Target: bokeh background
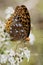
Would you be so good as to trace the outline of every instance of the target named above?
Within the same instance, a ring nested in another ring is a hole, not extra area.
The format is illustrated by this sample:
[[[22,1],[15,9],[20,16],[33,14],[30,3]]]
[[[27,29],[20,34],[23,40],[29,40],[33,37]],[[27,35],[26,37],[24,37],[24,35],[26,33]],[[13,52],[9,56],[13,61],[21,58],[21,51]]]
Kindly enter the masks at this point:
[[[33,34],[35,35],[35,41],[33,45],[31,45],[27,42],[28,45],[27,46],[30,50],[31,51],[31,55],[29,63],[28,61],[27,63],[26,59],[19,65],[43,65],[43,0],[32,0],[31,1],[29,0],[4,0],[0,0],[0,19],[4,21],[5,21],[5,10],[6,8],[11,6],[12,8],[13,6],[14,10],[17,5],[25,4],[27,7],[30,13],[31,21],[32,25],[32,29],[31,29]],[[31,3],[31,2],[32,1],[34,2]],[[30,1],[30,4],[29,3],[29,2]],[[30,8],[29,9],[29,7],[30,7]],[[15,45],[16,45],[16,44],[15,43]]]

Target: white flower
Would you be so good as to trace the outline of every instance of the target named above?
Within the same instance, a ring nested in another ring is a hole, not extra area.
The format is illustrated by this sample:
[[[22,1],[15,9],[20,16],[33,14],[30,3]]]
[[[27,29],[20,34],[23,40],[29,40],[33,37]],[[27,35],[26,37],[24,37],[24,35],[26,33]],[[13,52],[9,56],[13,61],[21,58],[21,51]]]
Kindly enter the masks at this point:
[[[11,14],[7,14],[9,15],[6,15],[5,19],[7,20],[7,19],[11,17]]]
[[[19,63],[19,58],[17,56],[16,60],[16,64],[18,64],[19,65],[20,61]]]
[[[19,53],[16,53],[16,54],[18,57],[17,56],[16,61],[20,63],[21,61],[22,63],[23,58],[22,60],[23,56],[23,52]]]
[[[23,48],[20,48],[20,49],[23,53],[24,55],[27,59],[29,62],[30,56],[30,52],[27,48],[27,47]]]
[[[7,64],[10,63],[10,65],[19,65],[20,62],[22,62],[24,57],[26,57],[29,62],[30,54],[30,52],[27,48],[26,46],[25,48],[21,49],[23,48],[20,48],[20,53],[14,52],[12,49],[8,50],[5,51],[3,55],[2,53],[0,56],[0,61],[1,59],[0,63],[2,64],[3,62],[3,64],[7,62]]]
[[[6,63],[7,59],[7,56],[3,54],[4,55],[0,55],[0,63]]]
[[[21,52],[20,57],[23,58],[23,52]]]
[[[4,22],[0,20],[0,47],[4,46],[3,45],[3,44],[7,44],[5,45],[10,44],[8,42],[10,39],[10,37],[8,33],[4,33],[4,30],[5,26],[4,28],[5,24]],[[6,43],[5,41],[6,39]]]
[[[0,38],[1,43],[3,41],[5,41],[5,38]]]
[[[28,59],[29,62],[30,56],[30,51],[27,49],[28,50],[24,50],[25,57]]]
[[[35,40],[35,36],[30,32],[30,37],[29,35],[30,41],[29,42],[32,46]]]
[[[13,15],[14,11],[13,7],[8,7],[5,11],[5,15],[6,15],[5,19],[8,19],[11,15],[12,13]]]
[[[15,61],[13,57],[8,57],[8,61],[9,61],[11,65],[15,65]]]
[[[16,53],[16,55],[22,58],[23,56],[23,52],[19,53]]]
[[[13,7],[8,7],[5,11],[6,14],[10,14],[14,13],[14,11]]]
[[[10,56],[15,56],[15,52],[11,49],[10,52]]]
[[[0,32],[3,32],[5,23],[4,22],[0,20]]]
[[[5,53],[9,54],[9,56],[15,56],[15,52],[11,49],[10,50],[6,50]]]
[[[5,42],[6,45],[9,45],[11,43],[9,42]]]

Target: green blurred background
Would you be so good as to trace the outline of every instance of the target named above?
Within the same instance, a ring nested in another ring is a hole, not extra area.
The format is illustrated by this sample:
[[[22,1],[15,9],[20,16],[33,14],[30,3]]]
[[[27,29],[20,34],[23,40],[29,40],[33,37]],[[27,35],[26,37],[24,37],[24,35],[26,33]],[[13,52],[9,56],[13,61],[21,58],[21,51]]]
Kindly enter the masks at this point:
[[[28,63],[25,58],[24,61],[19,65],[43,65],[43,0],[39,0],[41,1],[37,1],[39,2],[31,9],[30,10],[31,23],[33,24],[32,31],[32,32],[35,36],[35,41],[33,45],[31,45],[27,42],[28,45],[27,46],[31,52],[31,54],[30,61]],[[14,10],[16,6],[21,4],[27,2],[27,4],[29,3],[27,1],[29,0],[0,0],[0,19],[4,21],[5,13],[4,12],[7,7],[12,6],[14,7]],[[33,1],[33,3],[32,6],[34,3]],[[25,3],[25,5],[26,5],[26,4]],[[16,44],[15,43],[15,45],[16,45]]]

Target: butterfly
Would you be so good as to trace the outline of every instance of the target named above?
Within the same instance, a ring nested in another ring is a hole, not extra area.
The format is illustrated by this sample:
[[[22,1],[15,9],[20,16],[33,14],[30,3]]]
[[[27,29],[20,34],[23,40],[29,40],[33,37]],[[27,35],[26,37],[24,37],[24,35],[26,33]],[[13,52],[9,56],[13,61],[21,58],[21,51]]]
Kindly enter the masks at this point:
[[[22,6],[16,6],[15,10],[13,14],[11,14],[11,18],[10,16],[6,23],[5,27],[5,31],[10,35],[12,41],[13,40],[21,40],[21,39],[25,40],[29,40],[29,36],[31,28],[31,24],[30,15],[28,10],[26,6],[24,5],[20,5]]]

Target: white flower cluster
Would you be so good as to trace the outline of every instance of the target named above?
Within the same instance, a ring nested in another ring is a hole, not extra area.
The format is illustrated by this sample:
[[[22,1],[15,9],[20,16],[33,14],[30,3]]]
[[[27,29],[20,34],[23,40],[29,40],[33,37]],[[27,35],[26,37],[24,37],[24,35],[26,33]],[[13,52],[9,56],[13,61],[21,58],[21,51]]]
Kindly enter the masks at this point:
[[[21,51],[23,51],[24,55],[28,60],[29,61],[30,56],[30,52],[27,48],[27,47],[23,48],[20,48]]]
[[[12,13],[13,15],[14,11],[13,7],[8,7],[5,11],[5,19],[8,19],[11,15]]]
[[[9,65],[19,65],[20,61],[21,63],[25,56],[29,62],[30,55],[30,51],[26,48],[21,49],[23,48],[19,48],[20,52],[19,53],[15,52],[11,49],[10,50],[6,50],[4,54],[0,54],[0,64],[5,64],[6,62],[6,65],[9,63]]]
[[[8,41],[10,38],[9,34],[4,32],[4,28],[5,24],[4,22],[0,20],[0,47],[4,44],[8,44]],[[6,41],[6,42],[5,43],[5,41]]]

